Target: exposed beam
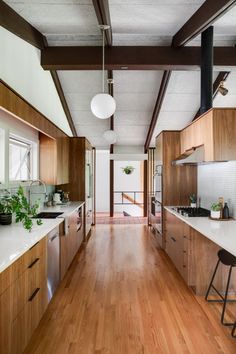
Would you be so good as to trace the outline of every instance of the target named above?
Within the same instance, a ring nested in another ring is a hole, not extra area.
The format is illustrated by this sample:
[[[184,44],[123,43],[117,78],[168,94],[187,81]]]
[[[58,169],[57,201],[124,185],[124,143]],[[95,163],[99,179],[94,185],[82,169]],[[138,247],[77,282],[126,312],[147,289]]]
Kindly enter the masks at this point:
[[[16,12],[9,6],[3,1],[0,1],[0,25],[17,36],[21,38],[37,48],[42,49],[44,48],[44,43],[45,37],[35,28],[24,19]]]
[[[147,152],[148,148],[149,148],[150,144],[154,131],[158,118],[161,108],[165,94],[169,81],[171,73],[171,71],[165,71],[163,75],[159,91],[154,109],[152,117],[147,136],[144,147],[144,151]]]
[[[144,47],[126,46],[113,46],[105,49],[106,60],[105,67],[106,70],[120,70],[124,69],[131,70],[194,70],[199,69],[201,62],[201,47],[185,47],[176,49],[171,47],[152,47],[148,46]],[[41,51],[41,65],[46,70],[101,70],[102,66],[101,59],[101,47],[48,47]],[[214,66],[236,66],[236,47],[214,47]]]
[[[113,217],[114,215],[114,160],[110,160],[110,217]],[[114,116],[113,114],[110,118],[110,130],[114,130]],[[109,88],[109,93],[112,97],[113,95],[113,86],[111,83],[108,88]],[[113,74],[112,70],[108,70],[108,79],[113,79]],[[110,153],[112,154],[114,151],[113,144],[111,144],[110,147]]]
[[[217,95],[220,84],[222,81],[226,81],[227,77],[229,76],[230,72],[228,72],[222,71],[221,73],[220,71],[217,77],[214,82],[213,87],[213,101],[216,96]],[[198,118],[201,115],[200,111],[200,107],[199,109],[192,120],[193,121]]]
[[[66,101],[62,87],[57,73],[56,71],[51,70],[50,72],[56,88],[58,95],[62,105],[64,111],[66,116],[71,130],[74,137],[77,137],[77,132],[71,115],[70,112],[68,105]]]
[[[93,0],[93,3],[96,14],[98,21],[99,25],[108,25],[111,27],[105,31],[105,38],[107,46],[112,46],[112,33],[111,24],[109,7],[108,0]]]
[[[206,29],[236,4],[236,0],[206,0],[203,4],[192,16],[182,27],[174,36],[172,42],[172,46],[177,47],[183,46],[187,44],[187,43],[198,35]]]

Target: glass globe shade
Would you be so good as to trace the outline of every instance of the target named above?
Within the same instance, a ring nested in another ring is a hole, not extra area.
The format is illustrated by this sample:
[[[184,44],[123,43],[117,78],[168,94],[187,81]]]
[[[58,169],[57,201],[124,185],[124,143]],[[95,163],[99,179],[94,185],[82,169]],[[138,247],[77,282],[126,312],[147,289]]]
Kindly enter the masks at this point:
[[[117,138],[116,134],[113,130],[110,130],[106,131],[103,135],[104,139],[110,144],[114,144],[116,142]]]
[[[106,119],[112,116],[114,113],[116,109],[116,103],[114,99],[111,95],[105,93],[101,93],[96,95],[95,95],[91,101],[91,110],[94,115],[98,118],[102,119]]]

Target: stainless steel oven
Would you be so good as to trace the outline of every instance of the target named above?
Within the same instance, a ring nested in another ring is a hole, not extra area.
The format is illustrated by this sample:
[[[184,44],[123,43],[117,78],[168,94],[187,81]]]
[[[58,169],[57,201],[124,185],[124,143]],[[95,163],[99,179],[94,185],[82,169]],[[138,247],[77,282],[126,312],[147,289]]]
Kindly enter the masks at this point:
[[[161,236],[162,234],[162,204],[153,197],[152,198],[151,216],[151,223],[156,232],[158,232]]]

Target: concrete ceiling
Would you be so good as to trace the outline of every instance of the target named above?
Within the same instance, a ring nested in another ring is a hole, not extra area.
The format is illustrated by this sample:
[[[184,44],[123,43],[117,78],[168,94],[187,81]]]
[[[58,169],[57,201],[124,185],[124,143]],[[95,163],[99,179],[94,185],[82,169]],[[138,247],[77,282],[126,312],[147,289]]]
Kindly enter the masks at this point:
[[[170,45],[172,37],[202,4],[205,0],[109,0],[110,14],[112,26],[114,45]],[[49,44],[54,46],[63,45],[67,46],[74,45],[101,45],[101,36],[92,0],[7,0],[6,2],[23,17],[46,36]],[[117,104],[114,123],[118,137],[117,145],[144,145],[163,73],[162,71],[114,71],[114,94]],[[94,117],[90,110],[90,101],[95,94],[101,91],[101,71],[58,71],[59,77],[79,136],[86,136],[94,146],[99,147],[108,146],[102,136],[105,130],[109,129],[109,120],[100,120]],[[199,107],[200,97],[200,74],[197,70],[192,72],[176,71],[172,74],[153,136],[152,145],[155,137],[162,129],[181,129],[191,121]],[[214,45],[233,46],[236,42],[236,6],[214,23]],[[214,102],[215,106],[225,106],[236,107],[236,73],[234,70],[228,78],[226,85],[230,93],[224,97],[218,94]],[[200,45],[200,35],[196,38],[187,45]],[[218,68],[215,68],[214,76],[216,77]]]

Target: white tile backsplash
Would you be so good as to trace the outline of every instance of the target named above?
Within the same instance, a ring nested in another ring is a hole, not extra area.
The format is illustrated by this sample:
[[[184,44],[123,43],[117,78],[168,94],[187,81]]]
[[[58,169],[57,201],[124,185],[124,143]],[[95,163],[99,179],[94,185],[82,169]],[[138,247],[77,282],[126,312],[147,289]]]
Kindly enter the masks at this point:
[[[204,165],[198,165],[198,195],[201,199],[201,206],[210,209],[211,204],[217,201],[219,197],[223,197],[225,202],[228,202],[229,209],[232,216],[236,218],[236,161],[228,161],[230,162],[215,163]]]

